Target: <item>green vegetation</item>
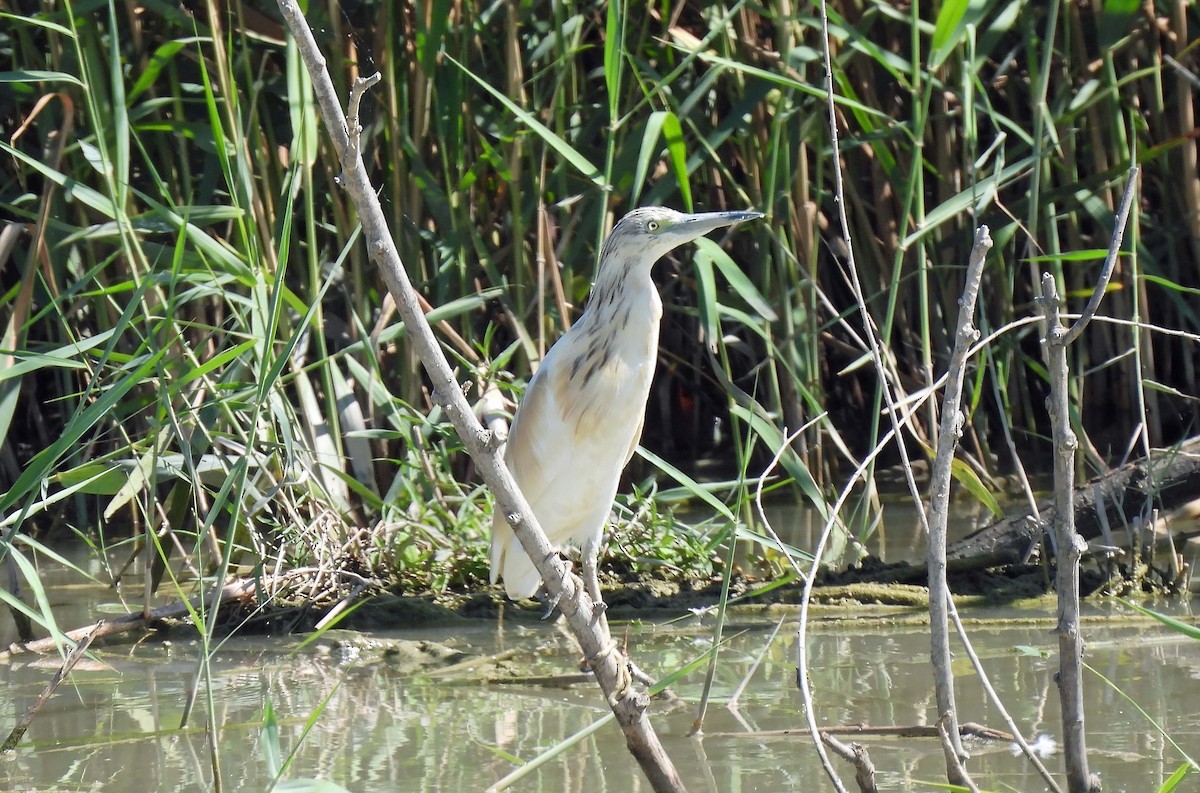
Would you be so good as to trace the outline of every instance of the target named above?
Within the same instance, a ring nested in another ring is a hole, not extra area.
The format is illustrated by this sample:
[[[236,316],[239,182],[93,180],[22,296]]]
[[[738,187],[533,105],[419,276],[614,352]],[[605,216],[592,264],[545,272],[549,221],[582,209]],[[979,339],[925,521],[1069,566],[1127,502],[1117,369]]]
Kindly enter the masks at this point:
[[[62,525],[108,549],[129,536],[158,550],[156,576],[241,569],[269,575],[295,566],[349,571],[322,591],[340,599],[362,575],[434,590],[483,582],[490,505],[424,384],[357,233],[304,73],[270,5],[129,6],[92,1],[25,16],[4,13],[0,34],[0,207],[11,220],[0,240],[0,513],[5,549],[39,592],[25,555]],[[583,306],[598,242],[615,216],[638,204],[761,209],[769,218],[658,267],[667,315],[660,369],[636,483],[674,465],[680,479],[733,481],[710,490],[740,523],[755,524],[744,478],[758,476],[791,431],[819,417],[784,453],[772,487],[818,504],[887,430],[835,219],[818,29],[812,7],[787,4],[467,3],[446,1],[405,5],[370,2],[311,4],[307,9],[343,98],[354,74],[384,74],[364,104],[364,149],[403,256],[465,386],[478,396],[491,383],[515,394],[542,353]],[[1046,455],[1045,382],[1032,303],[1039,270],[1049,266],[1072,301],[1087,299],[1130,159],[1143,165],[1142,188],[1102,323],[1072,349],[1085,459],[1094,468],[1143,442],[1169,443],[1195,430],[1196,269],[1200,232],[1188,25],[1198,24],[1193,7],[1163,5],[1159,21],[1115,2],[1098,12],[1069,3],[856,3],[830,8],[849,220],[868,314],[889,346],[889,380],[907,394],[927,393],[942,368],[974,225],[987,222],[997,244],[985,278],[981,325],[987,339],[968,384],[962,475],[985,481],[1017,464]],[[657,518],[618,554],[687,575],[710,574],[715,540],[673,533]],[[859,535],[874,525],[864,499],[843,519]],[[936,416],[926,402],[913,429],[928,450]],[[634,510],[660,517],[666,508],[635,500]],[[53,623],[47,611],[21,606],[32,619]]]

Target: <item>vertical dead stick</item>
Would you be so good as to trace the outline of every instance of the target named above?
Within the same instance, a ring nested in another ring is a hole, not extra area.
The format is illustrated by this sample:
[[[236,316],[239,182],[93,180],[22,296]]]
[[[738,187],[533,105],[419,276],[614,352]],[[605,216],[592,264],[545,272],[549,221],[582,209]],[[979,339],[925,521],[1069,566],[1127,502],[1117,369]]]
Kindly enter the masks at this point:
[[[432,333],[401,260],[358,151],[358,140],[361,129],[357,116],[345,119],[323,57],[298,6],[291,0],[277,2],[311,78],[318,105],[340,160],[339,184],[347,190],[358,211],[370,260],[380,269],[409,333],[409,338],[432,383],[434,397],[454,425],[483,480],[495,496],[497,509],[502,509],[521,544],[542,577],[551,598],[558,603],[626,737],[627,746],[657,791],[683,790],[683,783],[645,715],[648,697],[633,686],[622,655],[611,638],[603,612],[597,610],[577,578],[561,562],[500,457],[498,440],[482,427],[466,399]],[[357,98],[365,86],[354,89]]]
[[[1078,443],[1070,424],[1068,397],[1068,370],[1065,341],[1067,330],[1060,321],[1060,307],[1053,274],[1043,274],[1041,304],[1046,317],[1047,329],[1044,345],[1051,390],[1048,407],[1052,427],[1056,514],[1055,527],[1057,572],[1056,581],[1058,605],[1059,671],[1056,679],[1060,695],[1064,735],[1064,751],[1069,791],[1080,793],[1087,790],[1088,766],[1086,750],[1082,688],[1082,663],[1083,643],[1080,631],[1078,590],[1080,558],[1087,545],[1076,532],[1073,504],[1074,458]]]
[[[973,320],[986,255],[992,244],[988,227],[980,226],[969,259],[955,335],[955,344],[947,370],[936,454],[931,473],[927,567],[929,575],[931,630],[931,664],[939,710],[946,714],[948,724],[942,744],[951,776],[967,777],[959,723],[955,704],[947,619],[952,623],[986,693],[1006,722],[1021,750],[1042,776],[1049,790],[1060,793],[1056,782],[1022,737],[1017,726],[990,682],[951,600],[946,577],[946,549],[952,461],[965,419],[961,412],[962,393],[967,361],[979,336]],[[968,777],[965,786],[971,787]]]
[[[103,624],[102,622],[94,626],[91,631],[83,636],[51,680],[47,684],[34,702],[26,711],[0,747],[0,752],[11,752],[17,745],[38,713],[54,693],[82,656]]]
[[[1082,674],[1084,645],[1079,622],[1079,570],[1081,556],[1088,546],[1075,530],[1073,495],[1075,470],[1074,459],[1078,441],[1071,427],[1068,396],[1069,373],[1066,352],[1067,345],[1078,338],[1095,313],[1104,294],[1117,257],[1134,194],[1138,169],[1136,165],[1130,168],[1129,177],[1116,218],[1108,255],[1094,291],[1083,313],[1070,329],[1063,325],[1060,314],[1061,306],[1053,275],[1047,273],[1042,276],[1040,306],[1046,321],[1045,353],[1051,389],[1048,407],[1052,426],[1056,513],[1055,531],[1057,562],[1056,586],[1058,602],[1059,672],[1057,678],[1062,711],[1064,756],[1069,790],[1073,793],[1085,793],[1099,789],[1099,780],[1089,773],[1086,745]]]
[[[946,574],[946,544],[952,463],[965,420],[961,409],[963,385],[970,348],[980,335],[973,323],[973,319],[985,260],[992,243],[988,226],[979,226],[969,259],[955,335],[955,342],[948,367],[947,384],[943,398],[937,448],[932,468],[927,559],[931,626],[931,663],[938,709],[946,721],[946,757],[949,781],[956,785],[972,786],[963,765],[966,755],[959,738],[958,718],[956,711],[949,639],[949,592]]]

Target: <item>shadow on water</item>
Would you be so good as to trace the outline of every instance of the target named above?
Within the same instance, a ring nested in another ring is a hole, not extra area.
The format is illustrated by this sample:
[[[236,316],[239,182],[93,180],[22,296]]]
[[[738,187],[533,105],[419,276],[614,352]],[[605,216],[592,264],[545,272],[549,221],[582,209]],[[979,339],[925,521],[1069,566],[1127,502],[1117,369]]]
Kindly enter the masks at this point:
[[[223,790],[265,790],[269,784],[261,717],[268,698],[278,717],[283,752],[297,751],[289,776],[327,778],[355,792],[480,790],[608,713],[591,681],[573,685],[451,684],[389,660],[369,642],[338,645],[322,642],[293,653],[295,638],[245,637],[226,641],[212,660],[212,690]],[[85,660],[36,720],[15,754],[0,759],[0,790],[211,791],[213,765],[204,726],[209,711],[198,705],[188,729],[178,727],[200,647],[185,629],[162,641],[104,647]],[[654,703],[655,723],[690,790],[725,791],[828,789],[807,734],[795,680],[795,616],[771,640],[773,625],[735,620],[716,678],[717,705],[710,707],[703,737],[688,737],[703,676],[702,669],[674,685],[680,703]],[[934,723],[926,630],[864,615],[861,619],[812,624],[810,668],[820,723],[827,725],[906,725]],[[1200,645],[1149,623],[1087,621],[1088,663],[1129,695],[1193,757],[1200,755]],[[1000,695],[1028,736],[1060,734],[1050,615],[1041,604],[1038,611],[972,611],[972,638]],[[1183,757],[1122,697],[1094,675],[1086,687],[1090,756],[1110,792],[1151,790],[1178,767]],[[579,661],[569,641],[550,625],[527,627],[480,623],[375,636],[440,642],[473,656],[505,652],[535,676],[574,672]],[[537,791],[648,790],[615,725],[607,725],[542,766],[513,789]],[[709,620],[692,617],[672,623],[616,625],[637,661],[652,675],[666,675],[704,653],[710,639]],[[872,738],[867,741],[882,790],[922,790],[945,778],[941,751],[931,739]],[[0,727],[6,732],[57,669],[58,660],[19,656],[0,665]],[[1040,779],[1007,745],[976,745],[968,768],[987,789],[1042,790]],[[101,586],[53,585],[57,574],[48,569],[49,596],[67,626],[88,622],[114,594]],[[964,659],[956,662],[961,719],[1004,729]],[[754,668],[735,710],[723,705]],[[1092,615],[1101,617],[1119,607],[1093,603]],[[323,706],[310,734],[300,742],[307,721]],[[1045,761],[1057,773],[1062,761],[1056,755]]]

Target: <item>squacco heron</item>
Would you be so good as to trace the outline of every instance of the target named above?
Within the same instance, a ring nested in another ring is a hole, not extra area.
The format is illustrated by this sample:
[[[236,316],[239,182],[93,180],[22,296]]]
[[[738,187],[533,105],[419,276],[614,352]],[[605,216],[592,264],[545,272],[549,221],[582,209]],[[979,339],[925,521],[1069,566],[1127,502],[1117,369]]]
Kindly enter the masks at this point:
[[[514,417],[503,457],[551,544],[581,546],[583,580],[594,603],[602,603],[596,569],[600,542],[617,491],[620,474],[632,456],[642,432],[646,405],[656,361],[662,303],[650,276],[653,264],[668,252],[716,229],[762,216],[760,212],[734,211],[686,214],[660,207],[634,209],[617,223],[601,249],[596,279],[584,312],[568,332],[555,343],[536,370]],[[499,511],[493,521],[490,576],[492,584],[502,577],[510,599],[533,597],[542,582],[539,574]]]

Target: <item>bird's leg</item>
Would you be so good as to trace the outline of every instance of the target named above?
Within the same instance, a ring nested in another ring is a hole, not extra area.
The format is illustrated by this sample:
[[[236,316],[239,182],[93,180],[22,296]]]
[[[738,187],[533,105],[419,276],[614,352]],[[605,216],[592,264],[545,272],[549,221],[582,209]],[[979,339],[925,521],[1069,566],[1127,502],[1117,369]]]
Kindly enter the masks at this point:
[[[593,604],[594,611],[592,617],[594,622],[607,607],[603,600],[598,579],[598,557],[603,531],[590,535],[585,541],[581,550],[581,568],[584,584]]]
[[[547,607],[542,617],[543,620],[548,620],[557,613],[560,613],[559,605],[563,594],[566,588],[566,579],[572,575],[572,565],[570,559],[564,559],[564,566],[565,570],[564,575],[563,587],[557,595],[552,596],[544,584],[538,590],[538,600]]]

